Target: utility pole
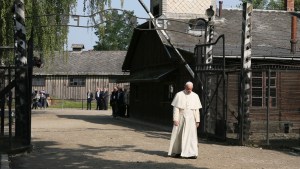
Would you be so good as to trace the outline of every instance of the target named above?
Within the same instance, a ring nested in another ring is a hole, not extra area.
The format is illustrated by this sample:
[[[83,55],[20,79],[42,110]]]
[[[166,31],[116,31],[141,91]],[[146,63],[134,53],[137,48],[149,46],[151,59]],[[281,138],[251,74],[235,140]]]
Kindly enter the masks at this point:
[[[26,53],[27,53],[26,35],[25,22],[25,7],[24,0],[15,0],[13,10],[14,8],[14,24],[15,28],[14,32],[15,44],[15,79],[16,83],[15,90],[15,113],[16,117],[15,122],[16,127],[15,130],[15,136],[17,140],[19,140],[20,144],[24,146],[29,146],[31,143],[31,98],[29,94],[31,90],[29,85],[28,72],[28,66]]]

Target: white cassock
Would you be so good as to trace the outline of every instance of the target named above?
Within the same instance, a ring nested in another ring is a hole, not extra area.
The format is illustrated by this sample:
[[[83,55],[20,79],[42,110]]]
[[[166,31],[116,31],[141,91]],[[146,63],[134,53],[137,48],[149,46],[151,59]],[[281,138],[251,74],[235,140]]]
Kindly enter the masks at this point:
[[[202,106],[199,97],[196,93],[192,92],[189,94],[187,94],[183,91],[177,93],[171,104],[173,107],[173,121],[179,121],[179,125],[177,126],[174,125],[173,127],[168,155],[179,154],[183,157],[187,157],[198,156],[198,142],[196,122],[200,122],[200,115],[199,110]]]

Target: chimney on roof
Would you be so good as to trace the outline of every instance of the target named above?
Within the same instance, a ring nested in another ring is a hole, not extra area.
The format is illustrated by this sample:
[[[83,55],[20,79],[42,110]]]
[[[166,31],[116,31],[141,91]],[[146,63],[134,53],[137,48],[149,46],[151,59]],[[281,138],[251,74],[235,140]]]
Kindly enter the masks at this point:
[[[296,16],[292,16],[291,27],[291,38],[290,43],[291,41],[291,53],[294,53],[292,54],[296,53],[297,36],[297,18]]]
[[[223,1],[219,1],[219,17],[222,17],[222,7]]]
[[[287,11],[289,12],[293,12],[294,10],[294,0],[285,0],[285,6]]]
[[[292,54],[296,53],[297,36],[297,18],[296,16],[292,16],[291,19],[291,41],[290,39],[291,46],[291,50],[290,50]],[[294,0],[287,0],[285,1],[286,9],[289,12],[294,12]]]
[[[72,51],[82,51],[84,49],[84,45],[82,44],[72,44],[71,48],[72,46]]]

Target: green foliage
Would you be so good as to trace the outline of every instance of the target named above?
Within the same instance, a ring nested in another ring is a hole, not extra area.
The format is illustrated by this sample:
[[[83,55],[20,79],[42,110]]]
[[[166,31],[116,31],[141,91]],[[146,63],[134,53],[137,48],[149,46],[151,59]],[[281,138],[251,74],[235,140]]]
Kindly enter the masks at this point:
[[[134,26],[132,22],[134,15],[133,11],[124,12],[120,14],[116,11],[112,10],[112,11],[107,12],[105,16],[106,18],[106,22],[98,27],[96,32],[94,33],[98,36],[99,40],[94,47],[94,50],[127,50],[133,32]]]
[[[267,8],[269,9],[280,10],[286,10],[285,3],[286,0],[270,0],[270,1]],[[300,9],[300,0],[294,0],[294,5],[295,11],[299,11]]]
[[[25,21],[27,36],[26,34],[27,41],[32,35],[34,40],[34,50],[44,57],[45,61],[46,60],[53,55],[54,51],[64,51],[64,47],[67,43],[68,27],[60,25],[66,25],[69,21],[69,17],[64,17],[62,16],[70,14],[74,11],[77,1],[78,0],[24,0],[25,7],[25,11],[26,23]],[[0,46],[14,46],[14,26],[12,8],[15,0],[0,0]],[[84,10],[87,9],[92,13],[104,9],[105,4],[110,6],[111,0],[83,0],[84,6]],[[13,52],[6,52],[0,51],[0,60],[13,60],[14,56]],[[123,0],[121,0],[121,4],[123,4]]]
[[[256,9],[260,9],[277,10],[286,10],[285,4],[286,0],[252,0],[253,8]],[[299,11],[300,9],[300,0],[294,0],[295,2],[295,11]],[[248,2],[251,0],[239,0],[242,2]],[[241,7],[243,5],[241,4],[237,6]]]
[[[50,56],[54,50],[63,51],[64,47],[63,45],[67,43],[68,27],[59,26],[63,24],[68,22],[68,18],[64,18],[60,15],[65,14],[69,14],[76,4],[76,0],[24,0],[25,8],[25,23],[27,35],[26,34],[27,41],[32,35],[34,40],[34,50],[44,54],[45,57]],[[2,0],[0,3],[0,23],[1,27],[0,32],[0,46],[14,46],[14,30],[13,15],[12,10],[14,2],[13,0]],[[9,57],[13,57],[13,55],[1,55],[8,58]],[[57,24],[58,26],[52,26]]]
[[[253,0],[252,2],[255,9],[264,9],[266,6],[268,2],[268,0]]]
[[[88,12],[91,14],[92,14],[99,11],[103,11],[105,8],[105,6],[107,6],[111,8],[111,0],[84,0],[83,5],[84,3],[84,10],[85,12],[88,8]],[[121,8],[122,6],[123,8],[124,0],[120,0],[121,4]]]
[[[13,17],[11,9],[11,7],[13,3],[13,1],[9,0],[1,0],[0,3],[0,46],[14,46],[14,38],[13,33],[14,35],[13,29],[14,25],[13,21]],[[0,59],[6,63],[9,62],[9,63],[12,62],[13,51],[0,51]],[[4,57],[5,59],[5,60],[3,59]]]
[[[269,5],[268,3],[267,9],[274,10],[284,10],[285,8],[284,1],[280,0],[270,0]]]
[[[295,0],[295,11],[300,11],[300,0]]]
[[[60,26],[69,22],[69,18],[63,17],[63,14],[70,14],[76,3],[76,0],[66,0],[62,1],[58,0],[28,0],[27,5],[31,10],[26,10],[27,22],[26,20],[27,32],[31,32],[30,36],[28,33],[27,38],[33,35],[34,39],[35,50],[39,51],[43,54],[45,58],[52,56],[54,51],[64,51],[64,46],[67,42],[68,31],[68,27]]]
[[[255,9],[265,9],[266,5],[268,4],[268,0],[252,0],[253,7]],[[251,0],[239,0],[243,3],[246,2],[250,2]],[[240,4],[239,7],[242,7],[242,4]]]
[[[3,0],[5,1],[0,1],[0,26],[1,24],[0,30],[0,34],[1,38],[0,39],[0,43],[2,46],[6,46],[11,45],[11,39],[13,39],[13,30],[10,28],[13,28],[13,17],[11,13],[11,7],[13,3],[12,1],[8,0]],[[4,36],[5,35],[7,36]]]

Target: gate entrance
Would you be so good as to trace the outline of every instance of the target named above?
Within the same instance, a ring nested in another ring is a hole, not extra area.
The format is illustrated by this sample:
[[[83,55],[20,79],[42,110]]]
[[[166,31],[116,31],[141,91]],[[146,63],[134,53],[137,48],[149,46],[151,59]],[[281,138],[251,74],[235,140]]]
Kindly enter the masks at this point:
[[[222,140],[226,140],[227,107],[227,97],[226,93],[227,89],[227,77],[226,72],[227,72],[225,60],[225,49],[224,44],[225,40],[225,36],[221,35],[214,43],[198,45],[196,46],[195,51],[196,59],[195,72],[197,76],[198,93],[201,98],[203,108],[202,108],[200,116],[201,120],[201,134],[204,134],[208,136],[212,136]],[[206,62],[207,51],[208,47],[216,45],[218,43],[223,43],[222,47],[223,55],[212,62]],[[222,38],[223,41],[219,42]]]

